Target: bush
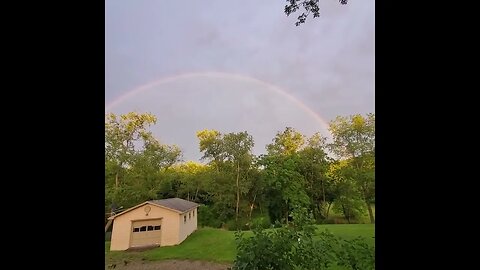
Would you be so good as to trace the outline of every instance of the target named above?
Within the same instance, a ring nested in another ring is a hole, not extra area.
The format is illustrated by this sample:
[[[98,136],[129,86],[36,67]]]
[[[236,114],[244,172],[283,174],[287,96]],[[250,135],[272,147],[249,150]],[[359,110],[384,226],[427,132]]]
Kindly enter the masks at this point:
[[[320,269],[326,269],[336,261],[334,261],[335,255],[332,246],[333,235],[325,233],[321,234],[321,241],[313,241],[313,233],[306,231],[299,231],[292,228],[294,227],[284,227],[274,230],[254,230],[254,236],[250,238],[244,238],[242,232],[236,232],[237,248],[237,256],[235,260],[233,270],[268,269],[282,270],[309,269],[315,270]]]
[[[327,231],[319,234],[315,240],[313,239],[315,227],[311,226],[312,219],[305,214],[305,211],[300,211],[293,213],[294,223],[290,226],[283,226],[280,228],[272,230],[266,230],[258,228],[253,230],[253,236],[248,238],[243,236],[243,232],[237,231],[235,235],[237,246],[237,254],[232,270],[262,270],[266,269],[285,270],[294,270],[307,269],[316,270],[327,269],[334,265],[342,266],[347,269],[357,270],[358,269],[374,269],[375,256],[374,253],[374,247],[370,247],[363,238],[360,237],[350,241],[339,239]]]
[[[375,261],[375,252],[374,247],[368,245],[362,237],[358,237],[352,240],[345,240],[341,241],[339,250],[337,253],[338,261],[338,265],[345,266],[349,269],[357,270],[370,269],[374,269]]]

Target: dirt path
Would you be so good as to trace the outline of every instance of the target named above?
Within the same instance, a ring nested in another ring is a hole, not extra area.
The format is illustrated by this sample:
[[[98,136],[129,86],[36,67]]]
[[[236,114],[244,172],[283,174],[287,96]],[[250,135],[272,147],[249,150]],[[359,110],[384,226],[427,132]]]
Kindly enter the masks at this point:
[[[130,261],[125,264],[124,262],[112,264],[106,264],[105,269],[108,270],[114,269],[133,270],[225,270],[229,269],[230,265],[226,264],[221,264],[202,261],[178,260],[167,260],[163,261],[158,261],[154,262],[146,261]]]

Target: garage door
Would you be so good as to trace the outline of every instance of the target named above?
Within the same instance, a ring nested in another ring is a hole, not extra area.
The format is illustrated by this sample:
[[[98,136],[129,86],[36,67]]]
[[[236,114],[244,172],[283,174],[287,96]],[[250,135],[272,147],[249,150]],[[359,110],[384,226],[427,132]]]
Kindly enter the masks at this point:
[[[133,221],[131,241],[130,247],[135,247],[149,245],[153,245],[157,244],[160,245],[161,241],[161,234],[162,230],[161,225],[161,219],[155,219],[151,220]]]

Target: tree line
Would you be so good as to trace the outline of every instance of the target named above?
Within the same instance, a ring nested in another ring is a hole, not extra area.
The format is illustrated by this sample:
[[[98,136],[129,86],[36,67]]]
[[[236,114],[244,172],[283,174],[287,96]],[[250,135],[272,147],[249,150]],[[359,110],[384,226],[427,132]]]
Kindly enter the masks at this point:
[[[174,145],[165,145],[155,138],[149,128],[156,123],[156,117],[149,113],[137,113],[131,112],[123,115],[105,114],[105,212],[109,213],[121,207],[125,209],[147,200],[178,197],[200,203],[199,218],[200,225],[218,227],[227,226],[235,229],[256,226],[269,226],[275,222],[286,224],[292,221],[292,212],[301,208],[309,209],[317,223],[328,219],[332,209],[342,214],[349,223],[354,222],[363,214],[367,212],[371,223],[375,222],[372,206],[375,202],[375,114],[338,116],[328,124],[333,139],[329,142],[320,132],[308,137],[289,126],[278,132],[266,147],[266,154],[257,156],[252,153],[254,139],[247,131],[225,133],[207,129],[196,132],[203,163],[191,161],[183,162],[180,148]]]

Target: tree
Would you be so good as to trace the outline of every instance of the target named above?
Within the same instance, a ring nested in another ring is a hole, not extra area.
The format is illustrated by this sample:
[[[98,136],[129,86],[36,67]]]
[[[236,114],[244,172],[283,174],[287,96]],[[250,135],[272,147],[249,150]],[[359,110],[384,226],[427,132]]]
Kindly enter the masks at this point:
[[[181,152],[177,146],[172,146],[161,144],[147,128],[156,123],[156,117],[148,113],[142,114],[131,112],[123,115],[107,114],[105,124],[105,199],[106,209],[108,204],[115,204],[124,206],[125,208],[137,204],[141,201],[152,199],[156,199],[161,189],[161,181],[164,177],[164,171],[171,166],[180,160]]]
[[[267,152],[270,155],[284,155],[282,156],[291,155],[296,153],[304,147],[305,141],[305,136],[298,132],[293,128],[287,126],[283,132],[277,132],[277,133],[272,143],[266,146]]]
[[[375,144],[375,115],[371,113],[364,116],[358,114],[347,117],[343,117],[339,116],[330,123],[330,128],[333,138],[333,142],[330,147],[333,153],[338,157],[346,162],[350,168],[345,176],[354,180],[368,210],[371,223],[375,223],[371,204],[375,199],[375,158],[374,154]]]
[[[312,13],[314,18],[318,17],[320,16],[319,1],[320,0],[286,0],[287,4],[288,3],[285,7],[284,11],[287,16],[298,11],[302,6],[305,11],[297,18],[299,20],[295,23],[296,27],[305,22],[310,13]],[[345,5],[348,3],[348,0],[339,0],[340,4]]]
[[[333,188],[331,180],[326,174],[330,164],[332,162],[331,158],[327,155],[326,150],[327,146],[325,137],[322,137],[318,132],[308,139],[307,145],[299,153],[300,160],[299,167],[299,171],[305,179],[306,189],[307,194],[310,198],[313,212],[316,219],[321,218],[328,218],[330,207],[334,199]]]
[[[205,198],[205,193],[209,192],[208,184],[209,186],[209,170],[210,170],[209,166],[204,164],[192,161],[189,161],[184,163],[179,164],[172,168],[172,171],[176,173],[178,182],[179,183],[177,197],[182,197],[187,199],[191,201],[205,203],[201,198]]]
[[[216,184],[223,183],[229,185],[223,181],[233,176],[235,180],[235,219],[238,220],[240,204],[241,193],[246,193],[248,184],[246,182],[248,178],[248,172],[252,164],[253,156],[251,152],[254,145],[253,137],[246,132],[230,133],[224,135],[215,130],[203,130],[196,133],[199,140],[199,146],[200,150],[203,154],[202,159],[207,159],[211,165],[215,167],[217,171],[216,176],[218,180]],[[225,207],[229,207],[229,202],[223,199],[229,196],[228,187],[220,187],[218,188],[227,192],[225,193],[217,194],[217,207],[222,201]]]
[[[303,148],[305,143],[304,136],[291,127],[287,127],[283,132],[278,132],[274,138],[272,143],[266,146],[268,154],[261,157],[261,164],[264,168],[263,173],[267,181],[269,197],[269,212],[271,220],[282,220],[281,216],[285,217],[285,221],[288,225],[290,211],[296,208],[308,205],[309,199],[305,191],[305,179],[299,172],[299,167],[300,159],[298,152]]]
[[[132,196],[135,203],[140,201],[156,199],[160,193],[161,181],[165,179],[163,172],[180,160],[181,152],[177,146],[163,145],[150,134],[145,134],[143,141],[144,145],[140,150],[135,153],[132,164],[127,171],[129,183],[128,187],[130,195]]]
[[[220,132],[215,130],[210,130],[206,129],[204,130],[198,131],[196,135],[199,140],[199,146],[200,152],[203,152],[202,160],[209,160],[210,163],[215,166],[218,172],[219,167],[219,163],[223,160],[222,153],[223,149],[222,148],[222,143],[221,138],[222,136]]]
[[[254,209],[258,208],[262,211],[261,205],[265,202],[267,198],[266,193],[267,187],[265,179],[262,174],[260,168],[261,165],[259,161],[258,157],[254,157],[254,161],[252,162],[252,166],[248,173],[249,181],[246,182],[249,184],[247,193],[248,203],[248,214],[249,224],[252,225],[252,214]]]
[[[354,178],[355,174],[349,160],[340,160],[330,164],[327,174],[332,181],[333,192],[334,196],[334,206],[335,210],[342,212],[348,223],[351,223],[352,219],[358,218],[363,212],[363,200],[357,183]]]
[[[135,143],[145,137],[149,136],[149,131],[147,130],[149,126],[156,123],[156,117],[150,113],[140,114],[132,112],[118,116],[112,113],[105,115],[105,154],[106,170],[106,177],[115,177],[114,185],[112,190],[106,188],[106,198],[110,196],[113,202],[121,197],[120,179],[123,175],[128,167],[132,165],[132,160],[135,154]]]
[[[247,172],[250,167],[252,163],[252,153],[251,153],[254,143],[252,136],[246,132],[232,133],[226,134],[223,139],[224,149],[225,153],[224,153],[226,160],[231,162],[236,165],[236,220],[238,220],[239,209],[240,199],[240,170],[242,166],[244,172]]]

